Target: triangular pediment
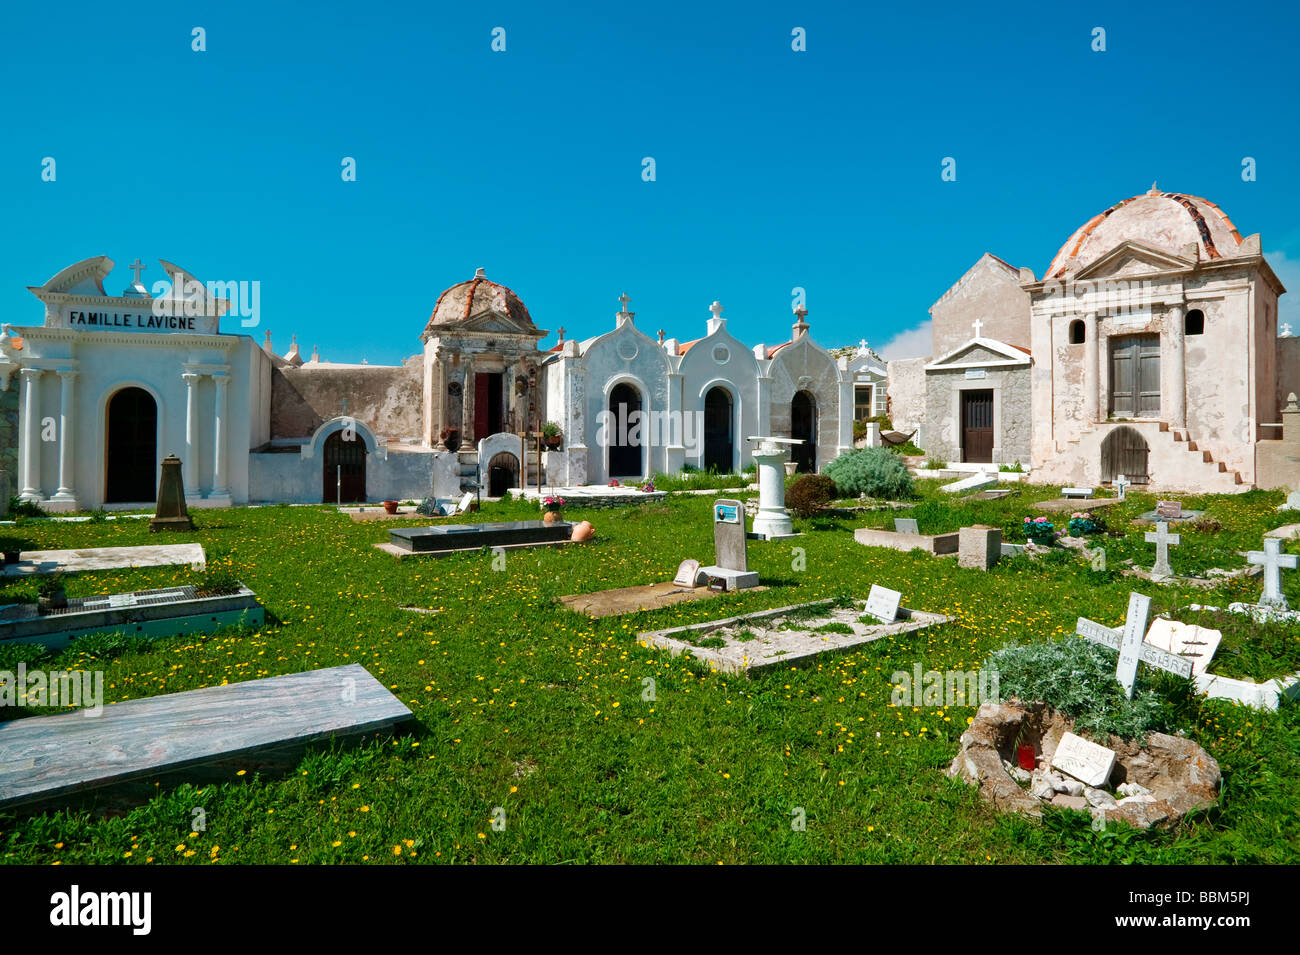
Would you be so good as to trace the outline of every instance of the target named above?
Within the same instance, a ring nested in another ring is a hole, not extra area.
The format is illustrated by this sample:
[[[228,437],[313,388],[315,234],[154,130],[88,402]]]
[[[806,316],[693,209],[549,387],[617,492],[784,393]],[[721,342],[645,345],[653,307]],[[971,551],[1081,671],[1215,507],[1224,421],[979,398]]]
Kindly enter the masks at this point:
[[[1030,365],[1030,354],[1003,342],[985,338],[974,338],[951,352],[925,365],[926,371],[948,368],[989,367],[1003,367],[1013,365]]]
[[[528,335],[540,337],[537,329],[529,324],[515,319],[499,311],[488,309],[471,316],[456,325],[454,330],[459,333],[510,334]]]
[[[1163,272],[1184,270],[1194,268],[1197,262],[1129,240],[1122,243],[1075,274],[1075,280],[1137,276]]]

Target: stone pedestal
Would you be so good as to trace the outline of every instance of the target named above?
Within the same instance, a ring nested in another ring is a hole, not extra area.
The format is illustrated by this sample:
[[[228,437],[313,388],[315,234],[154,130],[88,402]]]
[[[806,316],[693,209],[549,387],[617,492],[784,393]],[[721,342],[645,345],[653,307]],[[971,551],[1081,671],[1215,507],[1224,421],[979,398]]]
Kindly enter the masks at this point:
[[[758,442],[752,456],[756,464],[759,487],[759,510],[753,521],[753,533],[768,539],[790,536],[795,536],[791,516],[784,506],[786,449],[769,438],[750,439]]]
[[[187,511],[182,474],[182,462],[174,455],[169,455],[163,460],[155,515],[149,524],[150,531],[171,530],[192,530],[193,526]]]
[[[960,567],[988,570],[997,563],[1001,555],[1001,532],[1000,528],[984,525],[969,526],[959,529],[958,562]]]

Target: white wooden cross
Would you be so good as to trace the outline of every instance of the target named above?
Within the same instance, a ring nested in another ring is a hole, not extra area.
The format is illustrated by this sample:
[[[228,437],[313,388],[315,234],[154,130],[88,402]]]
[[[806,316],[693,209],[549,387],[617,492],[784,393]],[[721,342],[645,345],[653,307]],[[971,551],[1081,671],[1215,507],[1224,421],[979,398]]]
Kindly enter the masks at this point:
[[[984,324],[981,319],[977,318],[973,324],[973,328],[975,333],[975,337],[977,338],[981,337],[981,331]]]
[[[1267,537],[1264,541],[1264,551],[1251,551],[1246,554],[1249,564],[1262,566],[1264,570],[1264,590],[1258,605],[1281,610],[1288,610],[1289,606],[1281,589],[1281,569],[1296,569],[1300,559],[1295,555],[1281,553],[1281,540]]]
[[[1180,534],[1170,534],[1168,530],[1168,522],[1157,522],[1157,531],[1145,533],[1145,541],[1149,543],[1155,543],[1157,547],[1157,559],[1151,571],[1153,578],[1173,576],[1169,561],[1168,547],[1180,545],[1181,539]]]
[[[140,273],[147,268],[140,260],[137,255],[135,262],[128,266],[129,270],[133,271],[134,275],[134,279],[133,284],[138,285],[140,282]]]
[[[1188,679],[1192,673],[1192,661],[1144,642],[1150,605],[1150,598],[1131,591],[1129,605],[1123,630],[1115,630],[1083,617],[1077,618],[1076,633],[1089,641],[1119,651],[1116,678],[1124,689],[1126,698],[1132,699],[1138,660]]]
[[[1131,484],[1124,474],[1120,474],[1113,483],[1118,495],[1118,500],[1125,501],[1126,491],[1127,487]]]

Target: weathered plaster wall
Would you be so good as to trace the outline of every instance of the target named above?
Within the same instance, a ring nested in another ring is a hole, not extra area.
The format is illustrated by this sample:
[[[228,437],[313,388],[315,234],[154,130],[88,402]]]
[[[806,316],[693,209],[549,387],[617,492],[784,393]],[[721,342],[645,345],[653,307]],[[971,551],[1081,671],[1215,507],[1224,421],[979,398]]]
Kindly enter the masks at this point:
[[[803,389],[812,394],[816,403],[816,464],[818,469],[838,457],[840,437],[840,389],[839,370],[830,355],[805,336],[777,353],[770,366],[771,384],[771,435],[791,437],[791,403],[796,392]]]
[[[888,375],[887,394],[890,419],[895,430],[906,433],[925,426],[926,410],[926,377],[924,369],[930,358],[910,358],[887,362]],[[927,447],[921,441],[923,434],[916,439],[919,447]]]
[[[976,336],[973,324],[977,319],[983,322],[979,336],[1026,348],[1030,347],[1030,320],[1029,297],[1019,285],[1019,269],[1014,269],[987,253],[931,307],[934,358],[946,355]]]
[[[309,437],[323,422],[343,414],[343,401],[347,401],[347,414],[363,423],[384,440],[398,441],[423,436],[421,413],[423,405],[423,358],[415,355],[400,366],[334,366],[314,363],[298,367],[281,363],[271,372],[271,434],[273,438]]]
[[[1300,337],[1276,338],[1277,383],[1275,415],[1266,420],[1275,422],[1280,420],[1276,415],[1286,404],[1287,394],[1294,393],[1300,396]]]
[[[252,453],[248,455],[251,502],[321,503],[324,497],[323,457],[304,458],[296,449],[289,451]],[[383,458],[369,453],[366,460],[366,498],[371,501],[390,499],[420,499],[435,493],[435,457],[454,462],[457,455],[446,453],[439,455],[424,449],[407,449],[393,446]],[[453,491],[458,491],[458,476],[454,484],[443,481],[438,496],[451,497]]]

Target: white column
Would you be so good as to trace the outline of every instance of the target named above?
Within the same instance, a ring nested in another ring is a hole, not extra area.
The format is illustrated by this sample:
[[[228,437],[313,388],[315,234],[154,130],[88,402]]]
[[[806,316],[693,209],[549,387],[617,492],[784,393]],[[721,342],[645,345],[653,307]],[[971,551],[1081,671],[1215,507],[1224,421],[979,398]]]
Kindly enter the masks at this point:
[[[1097,312],[1087,312],[1084,318],[1085,336],[1084,399],[1084,420],[1086,425],[1090,427],[1099,421],[1099,349]]]
[[[227,471],[228,390],[230,378],[229,374],[215,374],[213,378],[215,389],[214,414],[214,456],[213,483],[209,498],[229,498]]]
[[[1184,321],[1185,305],[1180,302],[1171,305],[1169,310],[1168,329],[1171,358],[1172,358],[1167,392],[1170,398],[1170,409],[1161,411],[1172,427],[1183,429],[1187,426],[1186,405],[1185,334]]]
[[[76,434],[73,417],[76,371],[64,369],[57,372],[61,380],[59,434],[59,486],[53,500],[72,502],[75,506],[75,493],[73,488],[74,446]]]
[[[198,427],[198,386],[201,375],[191,372],[186,372],[182,376],[187,388],[185,443],[185,455],[183,461],[183,479],[186,499],[196,499],[199,495],[197,479]]]
[[[21,478],[22,484],[21,497],[25,500],[38,501],[43,500],[40,492],[41,478],[40,404],[39,389],[42,368],[23,367],[20,371],[22,382],[22,445]]]

